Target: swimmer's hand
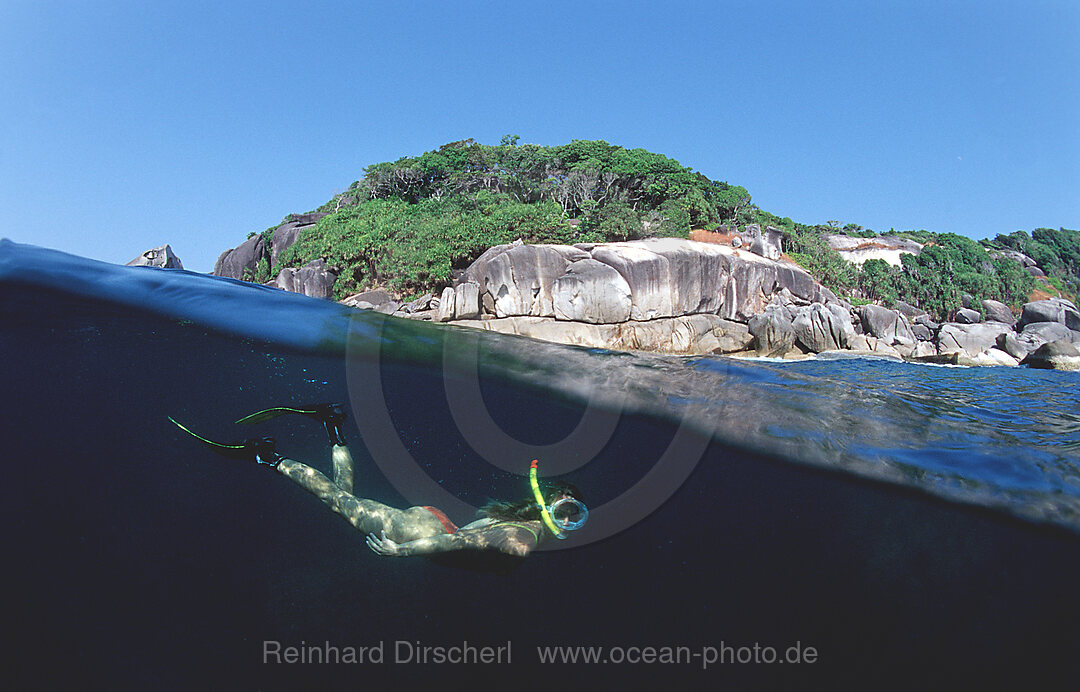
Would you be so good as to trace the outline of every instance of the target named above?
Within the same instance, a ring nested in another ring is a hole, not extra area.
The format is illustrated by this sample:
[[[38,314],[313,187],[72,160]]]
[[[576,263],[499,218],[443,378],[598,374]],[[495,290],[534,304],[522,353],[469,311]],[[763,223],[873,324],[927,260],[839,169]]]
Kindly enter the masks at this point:
[[[400,548],[399,544],[386,537],[385,531],[381,531],[381,538],[373,533],[367,535],[366,542],[369,548],[374,552],[380,555],[387,556],[402,556],[406,553]]]

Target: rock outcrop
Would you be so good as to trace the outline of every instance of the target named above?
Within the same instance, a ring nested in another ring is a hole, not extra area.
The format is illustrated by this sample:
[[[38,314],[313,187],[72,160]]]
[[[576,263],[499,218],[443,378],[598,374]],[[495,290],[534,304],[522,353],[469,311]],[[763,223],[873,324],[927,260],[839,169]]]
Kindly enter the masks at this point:
[[[818,352],[845,349],[849,348],[855,333],[847,310],[836,304],[825,305],[816,303],[799,310],[792,323],[797,343],[809,351]]]
[[[624,322],[630,319],[632,309],[631,288],[621,274],[611,266],[590,258],[570,262],[564,274],[553,281],[553,311],[556,319],[601,324]]]
[[[969,324],[947,323],[942,326],[937,337],[937,347],[939,355],[948,355],[961,353],[966,356],[973,357],[996,346],[998,337],[1003,333],[1011,331],[1008,325],[995,322],[982,322],[975,324]]]
[[[400,310],[410,313],[415,310],[408,308],[419,305],[419,301],[404,305],[395,300],[388,292],[382,289],[375,289],[351,295],[341,301],[342,304],[360,309],[367,309],[387,314],[392,314]],[[423,307],[418,309],[427,309],[432,296],[428,294],[423,299]]]
[[[990,250],[990,255],[995,258],[999,257],[1003,257],[1011,259],[1017,262],[1026,268],[1029,267],[1037,266],[1037,262],[1029,256],[1014,250]]]
[[[684,355],[741,352],[748,348],[753,338],[744,324],[726,320],[716,315],[698,314],[676,317],[668,317],[642,322],[631,321],[613,324],[599,324],[556,320],[532,316],[523,316],[482,320],[462,320],[454,324],[503,333],[516,334],[548,341],[594,348],[645,351]]]
[[[455,286],[444,289],[434,319],[575,344],[677,353],[733,352],[748,349],[756,337],[745,323],[772,303],[781,319],[771,328],[761,327],[758,348],[771,353],[790,350],[796,341],[792,319],[800,304],[814,314],[805,339],[815,330],[833,346],[842,348],[853,332],[845,305],[796,265],[727,246],[670,238],[572,246],[508,244],[490,248],[462,273]],[[467,298],[476,311],[461,313],[462,289],[476,294]],[[826,312],[817,314],[811,303]]]
[[[266,245],[262,235],[256,234],[237,247],[222,253],[216,262],[212,273],[217,276],[246,280],[251,280],[255,275],[259,262],[268,255]]]
[[[973,355],[966,352],[959,352],[952,354],[951,362],[956,365],[977,366],[1015,366],[1019,364],[1019,360],[1006,352],[995,347],[977,353]]]
[[[1041,300],[1027,303],[1023,306],[1018,325],[1021,329],[1032,323],[1045,322],[1056,322],[1064,325],[1071,330],[1080,330],[1080,313],[1072,302],[1061,298],[1051,298],[1045,300]]]
[[[170,245],[168,244],[148,250],[127,263],[126,266],[148,266],[160,268],[177,269],[183,269],[182,263],[179,257],[175,255]]]
[[[888,345],[893,347],[900,346],[905,350],[913,349],[917,340],[915,333],[905,317],[898,311],[876,305],[870,304],[862,306],[859,310],[859,316],[864,333],[871,335]],[[929,334],[929,330],[924,327],[924,334]]]
[[[763,313],[751,317],[748,322],[748,330],[753,338],[752,346],[759,357],[779,357],[789,352],[794,346],[796,338],[792,316],[786,313],[780,305],[769,305]]]
[[[589,258],[589,253],[569,246],[547,245],[526,245],[518,243],[492,247],[473,263],[464,274],[463,281],[474,283],[491,296],[496,317],[525,316],[554,317],[552,289],[555,280],[564,274],[570,262]]]
[[[565,320],[589,312],[589,319],[602,324],[604,320],[621,321],[629,297],[629,320],[641,321],[692,314],[718,314],[725,318],[743,321],[762,311],[773,295],[784,289],[806,303],[836,298],[797,266],[784,262],[775,262],[746,251],[719,245],[669,238],[576,246],[540,245],[503,245],[489,249],[468,268],[461,279],[479,285],[482,305],[492,304],[494,317],[526,316],[555,317],[556,301]],[[592,296],[599,301],[595,308],[586,312],[581,304],[583,296]],[[596,265],[606,265],[613,273]]]
[[[973,365],[1045,364],[1037,367],[1072,367],[1073,347],[1080,343],[1080,313],[1070,301],[1056,298],[1024,304],[1019,320],[1004,303],[965,296],[953,322],[938,324],[919,308],[903,303],[898,311],[869,303],[855,311],[799,267],[780,258],[780,231],[750,226],[745,239],[752,252],[725,244],[669,238],[581,245],[528,245],[518,242],[489,248],[466,269],[455,272],[456,280],[437,297],[428,294],[403,305],[383,290],[352,295],[342,303],[395,315],[439,321],[587,347],[683,354],[734,353],[773,357],[803,357],[810,353],[858,354]],[[276,257],[295,240],[299,229],[319,220],[316,214],[290,218],[270,235],[257,235],[218,258],[215,274],[249,279],[264,260]],[[321,259],[297,269],[281,269],[273,285],[315,297],[330,297],[337,276]],[[918,244],[887,237],[889,251],[922,249]]]
[[[1024,360],[1031,349],[1027,348],[1025,344],[1021,343],[1013,332],[1003,332],[996,338],[996,347],[1001,350],[1007,353],[1019,361]]]
[[[275,280],[273,285],[284,290],[303,294],[311,297],[327,299],[333,297],[333,287],[337,277],[336,273],[327,268],[324,260],[318,259],[312,261],[298,269],[286,268],[281,270]]]
[[[1071,342],[1062,340],[1044,344],[1026,357],[1025,364],[1031,367],[1043,369],[1080,370],[1080,350]]]
[[[313,212],[304,214],[292,214],[281,224],[271,232],[269,247],[262,234],[256,234],[236,248],[224,252],[219,256],[212,273],[218,276],[223,276],[236,279],[249,280],[256,275],[259,263],[264,257],[268,257],[271,266],[276,266],[281,253],[295,242],[302,230],[313,225],[327,213]]]
[[[782,231],[769,225],[763,235],[758,224],[752,224],[746,228],[749,235],[749,251],[771,260],[780,260],[782,256]]]
[[[1014,326],[1018,321],[1011,311],[1005,304],[995,300],[986,299],[980,302],[986,317],[986,321],[995,321]]]
[[[961,308],[956,311],[954,318],[954,322],[961,324],[975,324],[982,321],[982,316],[978,311],[968,308]]]
[[[453,287],[448,287],[444,289],[441,295],[435,312],[434,319],[440,322],[445,322],[453,320],[466,320],[475,319],[480,316],[480,309],[479,288],[477,284],[470,282],[465,282]]]
[[[1017,336],[1017,341],[1030,353],[1046,343],[1062,340],[1073,342],[1080,342],[1080,332],[1071,330],[1063,324],[1056,322],[1037,322],[1026,325]]]
[[[1076,310],[1065,300],[1037,301],[1024,306],[1027,325],[1017,334],[1009,307],[995,301],[978,301],[967,295],[955,321],[941,325],[915,306],[903,305],[915,324],[902,311],[866,304],[856,312],[796,266],[725,245],[667,238],[638,241],[570,246],[509,244],[491,248],[462,273],[456,285],[445,289],[440,300],[430,300],[437,320],[582,346],[682,354],[745,353],[771,357],[802,357],[809,353],[859,354],[970,365],[1014,365],[1047,342],[1080,343],[1080,332],[1067,327]],[[469,314],[480,319],[461,319],[462,300]],[[418,310],[416,316],[430,315],[433,310]],[[990,319],[982,322],[979,307]]]
[[[869,238],[863,238],[837,234],[827,234],[825,237],[828,244],[846,260],[860,265],[868,259],[880,259],[894,266],[901,266],[901,254],[920,254],[923,245],[914,241],[888,236],[881,236]]]

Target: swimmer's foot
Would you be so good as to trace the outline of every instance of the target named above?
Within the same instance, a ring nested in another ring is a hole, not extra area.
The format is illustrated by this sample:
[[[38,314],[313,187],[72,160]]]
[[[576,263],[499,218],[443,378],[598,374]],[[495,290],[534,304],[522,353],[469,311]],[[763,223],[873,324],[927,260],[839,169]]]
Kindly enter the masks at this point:
[[[234,422],[238,424],[250,424],[262,422],[284,414],[298,414],[316,419],[323,424],[332,445],[341,446],[345,445],[342,428],[345,417],[343,406],[339,403],[329,403],[303,407],[275,407],[256,412]]]
[[[223,443],[214,441],[197,434],[181,424],[170,416],[169,420],[182,430],[201,442],[212,450],[229,458],[250,461],[276,468],[285,457],[276,452],[276,444],[273,438],[269,437],[257,438],[249,438],[239,443]]]

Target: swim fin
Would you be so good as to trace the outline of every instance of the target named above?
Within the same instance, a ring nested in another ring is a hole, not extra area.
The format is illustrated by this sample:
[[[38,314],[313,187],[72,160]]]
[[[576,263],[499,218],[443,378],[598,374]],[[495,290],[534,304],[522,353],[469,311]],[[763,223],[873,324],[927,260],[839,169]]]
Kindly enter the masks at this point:
[[[204,444],[214,451],[229,458],[253,461],[276,468],[285,457],[276,452],[276,444],[273,438],[269,437],[257,438],[249,438],[240,443],[229,444],[217,442],[204,437],[194,432],[183,425],[168,415],[169,420],[179,428]]]
[[[345,414],[342,405],[336,402],[303,407],[274,407],[255,412],[234,422],[238,424],[252,424],[262,422],[286,414],[297,414],[312,417],[322,422],[332,445],[344,446],[345,442],[341,426],[345,419]]]

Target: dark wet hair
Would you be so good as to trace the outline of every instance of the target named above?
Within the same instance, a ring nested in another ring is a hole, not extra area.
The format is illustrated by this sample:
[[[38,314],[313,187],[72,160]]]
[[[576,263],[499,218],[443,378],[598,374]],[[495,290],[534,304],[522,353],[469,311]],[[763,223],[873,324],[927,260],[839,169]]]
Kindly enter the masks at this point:
[[[525,499],[506,501],[491,500],[477,511],[477,516],[482,518],[487,517],[499,520],[510,521],[541,520],[540,510],[533,496]],[[561,494],[567,494],[579,501],[583,501],[583,495],[577,487],[564,481],[541,481],[540,486],[546,500],[549,504],[554,496]]]

